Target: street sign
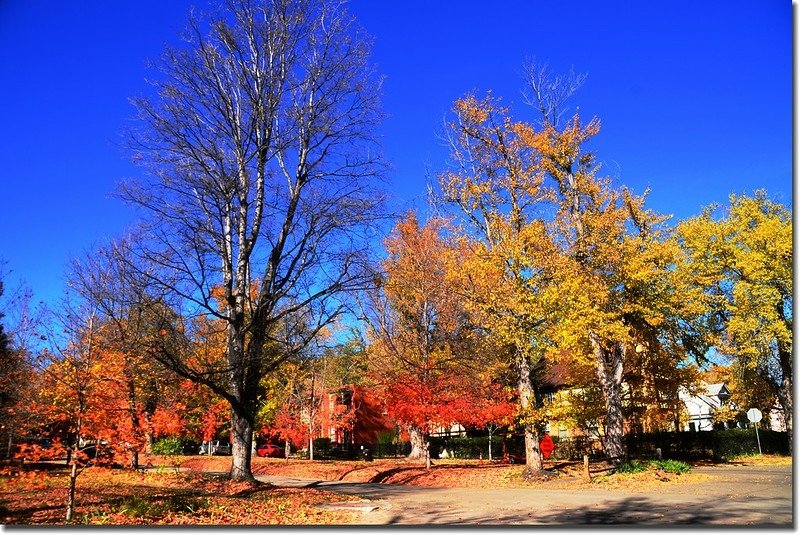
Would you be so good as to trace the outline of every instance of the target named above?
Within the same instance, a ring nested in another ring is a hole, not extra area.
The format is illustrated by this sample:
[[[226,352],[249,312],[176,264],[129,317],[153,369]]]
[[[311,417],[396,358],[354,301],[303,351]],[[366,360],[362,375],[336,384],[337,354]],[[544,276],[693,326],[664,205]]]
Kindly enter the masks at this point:
[[[757,423],[762,420],[762,415],[761,411],[756,408],[751,408],[746,413],[748,418],[750,422]]]
[[[756,408],[751,408],[746,413],[750,422],[756,424],[762,419],[762,415],[761,411]],[[758,431],[758,426],[753,426],[755,427],[757,443],[758,445],[759,455],[763,454],[762,453],[759,434]]]

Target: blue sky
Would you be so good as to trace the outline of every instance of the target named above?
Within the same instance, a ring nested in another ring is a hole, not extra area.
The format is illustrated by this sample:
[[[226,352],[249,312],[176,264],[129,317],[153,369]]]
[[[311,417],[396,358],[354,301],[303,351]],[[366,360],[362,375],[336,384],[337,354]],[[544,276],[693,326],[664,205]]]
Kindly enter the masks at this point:
[[[492,90],[523,119],[535,117],[520,99],[522,65],[527,56],[548,61],[554,69],[589,73],[585,84],[573,101],[586,119],[596,114],[602,121],[601,133],[592,144],[609,175],[639,192],[651,187],[651,207],[681,219],[697,214],[703,205],[725,201],[729,193],[765,188],[780,202],[792,203],[792,4],[785,0],[633,2],[551,0],[547,1],[461,2],[351,0],[350,9],[374,39],[373,59],[386,77],[383,104],[388,117],[382,129],[384,153],[393,164],[389,193],[404,206],[425,208],[426,168],[435,174],[444,164],[447,152],[435,135],[454,99],[472,91]],[[25,280],[38,298],[54,302],[60,293],[67,259],[120,232],[131,220],[131,212],[111,196],[118,181],[141,172],[118,145],[120,132],[133,113],[127,98],[146,92],[147,60],[157,57],[164,43],[177,43],[190,5],[205,6],[202,2],[152,0],[71,2],[6,0],[0,3],[0,103],[0,181],[3,201],[0,210],[0,258],[5,259],[9,287]]]

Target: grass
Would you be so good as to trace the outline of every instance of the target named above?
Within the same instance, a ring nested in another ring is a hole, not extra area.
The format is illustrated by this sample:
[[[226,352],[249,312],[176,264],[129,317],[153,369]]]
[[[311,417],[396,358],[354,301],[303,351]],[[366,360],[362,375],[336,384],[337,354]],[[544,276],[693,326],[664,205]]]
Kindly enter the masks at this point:
[[[786,455],[766,454],[746,454],[737,456],[729,460],[729,462],[757,465],[789,465],[793,464],[793,460],[791,456]]]
[[[159,498],[147,498],[140,496],[129,496],[123,499],[120,504],[116,507],[116,512],[124,514],[130,517],[142,519],[158,519],[166,516],[170,513],[178,514],[183,513],[196,513],[203,509],[207,508],[211,502],[208,498],[188,495],[173,495]]]

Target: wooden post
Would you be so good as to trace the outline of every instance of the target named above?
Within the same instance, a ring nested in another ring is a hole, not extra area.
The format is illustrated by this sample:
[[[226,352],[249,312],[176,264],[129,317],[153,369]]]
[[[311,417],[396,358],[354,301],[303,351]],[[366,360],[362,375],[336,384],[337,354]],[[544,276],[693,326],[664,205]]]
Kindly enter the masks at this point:
[[[424,448],[426,464],[426,469],[430,471],[431,463],[430,448],[430,444],[429,442],[425,442]]]
[[[584,481],[589,482],[591,481],[591,478],[589,470],[589,456],[586,454],[584,454],[583,459],[583,475]]]

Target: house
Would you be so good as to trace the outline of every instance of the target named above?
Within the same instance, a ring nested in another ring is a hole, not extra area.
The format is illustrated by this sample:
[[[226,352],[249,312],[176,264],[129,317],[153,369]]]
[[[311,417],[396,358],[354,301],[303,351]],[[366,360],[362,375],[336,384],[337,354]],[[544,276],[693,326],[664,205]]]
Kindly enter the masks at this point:
[[[681,424],[682,431],[707,431],[720,428],[732,428],[737,427],[736,421],[715,422],[715,415],[721,411],[728,409],[737,409],[728,402],[732,394],[724,383],[708,384],[702,383],[697,393],[693,394],[685,389],[679,389],[679,397],[686,407],[686,422]]]
[[[686,407],[687,419],[681,430],[688,431],[703,431],[716,429],[745,428],[749,426],[749,422],[741,419],[741,414],[745,409],[737,406],[730,402],[731,393],[725,383],[707,384],[703,383],[699,393],[693,395],[682,389],[679,394]],[[774,431],[787,431],[783,412],[780,407],[773,407],[769,413],[765,414],[760,425]],[[729,419],[720,423],[719,411],[728,411]],[[715,423],[715,414],[718,418]]]
[[[329,438],[333,443],[346,444],[374,444],[378,442],[378,436],[395,430],[394,422],[389,418],[378,400],[373,397],[368,389],[358,385],[347,385],[332,391],[322,393],[322,401],[319,411],[318,420],[319,438]]]

